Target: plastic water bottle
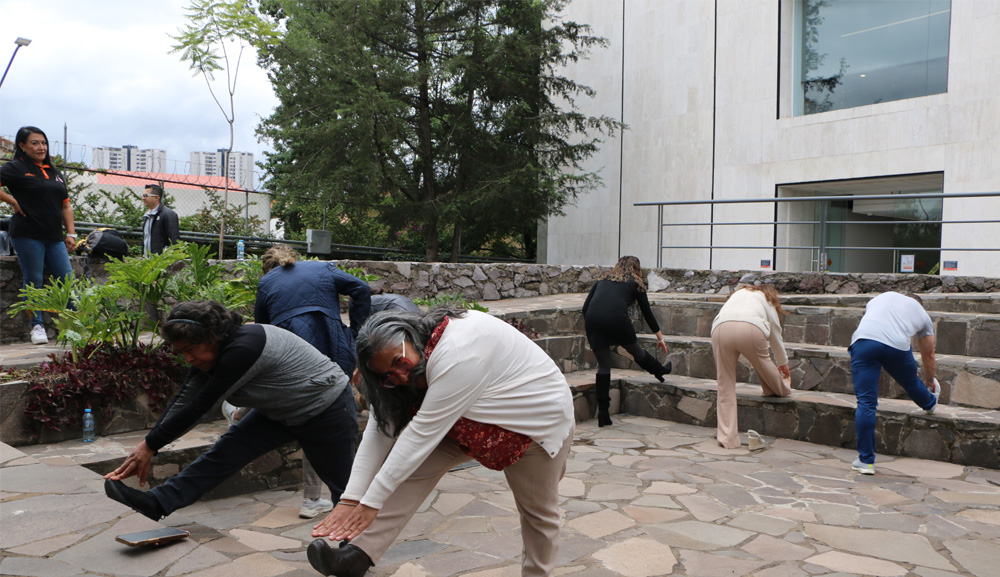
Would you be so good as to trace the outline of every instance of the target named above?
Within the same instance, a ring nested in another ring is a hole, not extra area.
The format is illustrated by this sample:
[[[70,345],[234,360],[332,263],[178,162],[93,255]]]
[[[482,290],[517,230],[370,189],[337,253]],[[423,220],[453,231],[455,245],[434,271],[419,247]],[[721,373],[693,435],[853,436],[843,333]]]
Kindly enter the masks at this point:
[[[239,239],[237,245],[237,260],[242,261],[245,257],[245,245],[243,239]]]
[[[83,415],[83,434],[82,439],[84,443],[94,442],[95,438],[95,420],[90,408],[86,408]]]

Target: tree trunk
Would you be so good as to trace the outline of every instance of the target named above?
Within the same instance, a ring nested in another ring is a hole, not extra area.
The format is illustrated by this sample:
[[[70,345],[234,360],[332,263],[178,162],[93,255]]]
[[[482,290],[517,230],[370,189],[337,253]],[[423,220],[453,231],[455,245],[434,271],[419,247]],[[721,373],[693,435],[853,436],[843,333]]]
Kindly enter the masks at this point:
[[[452,241],[451,254],[449,262],[453,263],[457,263],[461,249],[461,242],[463,229],[461,221],[455,223]]]
[[[435,262],[439,260],[438,225],[438,215],[434,205],[435,195],[435,182],[429,87],[430,69],[429,54],[424,6],[423,0],[416,0],[414,4],[414,24],[417,48],[418,80],[419,86],[418,109],[419,121],[418,130],[419,146],[421,154],[420,164],[424,206],[423,210],[427,216],[424,234],[426,245],[426,258],[428,262]]]

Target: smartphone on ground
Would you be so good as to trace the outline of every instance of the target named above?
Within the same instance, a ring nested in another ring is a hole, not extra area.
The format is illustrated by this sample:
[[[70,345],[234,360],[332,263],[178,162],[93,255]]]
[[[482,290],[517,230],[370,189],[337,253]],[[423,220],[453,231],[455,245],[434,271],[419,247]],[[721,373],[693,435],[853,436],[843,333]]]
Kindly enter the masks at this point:
[[[163,528],[159,529],[119,535],[116,537],[116,541],[131,546],[135,546],[158,545],[184,539],[188,537],[190,532],[174,528]]]

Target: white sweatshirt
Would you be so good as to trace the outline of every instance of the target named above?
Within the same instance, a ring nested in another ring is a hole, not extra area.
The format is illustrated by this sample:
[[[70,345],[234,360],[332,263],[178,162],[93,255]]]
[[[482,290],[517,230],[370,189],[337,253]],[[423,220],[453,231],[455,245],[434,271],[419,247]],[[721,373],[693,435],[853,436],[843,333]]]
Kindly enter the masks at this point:
[[[381,509],[385,501],[402,482],[406,480],[440,443],[460,417],[495,425],[530,437],[551,456],[558,454],[574,423],[574,413],[569,386],[559,369],[543,350],[512,326],[488,314],[470,310],[465,318],[452,318],[426,364],[427,393],[416,415],[397,438],[388,437],[378,430],[372,414],[353,466],[351,476],[342,498],[357,500],[370,507]]]
[[[734,321],[747,322],[761,329],[770,344],[774,354],[776,364],[780,366],[788,363],[787,354],[783,345],[782,330],[779,317],[775,307],[768,302],[763,292],[754,290],[740,289],[731,295],[712,323],[712,333],[720,323]]]

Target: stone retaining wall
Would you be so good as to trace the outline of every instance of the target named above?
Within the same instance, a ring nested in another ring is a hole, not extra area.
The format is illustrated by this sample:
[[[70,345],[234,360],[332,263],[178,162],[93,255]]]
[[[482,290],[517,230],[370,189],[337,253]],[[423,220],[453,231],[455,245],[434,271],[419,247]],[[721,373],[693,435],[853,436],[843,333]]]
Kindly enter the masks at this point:
[[[955,362],[945,357],[938,357],[937,377],[942,387],[940,403],[995,410],[1000,409],[1000,389],[996,386],[1000,376],[1000,361],[993,359],[973,359],[966,362]],[[799,347],[789,344],[787,350],[795,390],[828,392],[853,395],[853,386],[850,375],[850,359],[847,350],[836,348]],[[679,337],[675,339],[668,338],[669,354],[664,361],[669,360],[673,363],[673,374],[715,381],[716,369],[711,344],[706,338]],[[562,335],[542,338],[535,340],[565,373],[596,369],[596,361],[583,336]],[[884,371],[880,375],[879,398],[909,399],[908,394]],[[642,370],[623,352],[613,347],[612,362],[615,369]],[[757,384],[759,380],[747,361],[743,360],[737,367],[737,382]],[[640,336],[640,341],[649,352],[654,351],[654,343],[650,337]]]
[[[443,294],[459,294],[478,301],[487,301],[589,291],[593,283],[608,267],[592,265],[583,266],[529,264],[466,264],[340,260],[346,267],[359,267],[382,278],[371,285],[416,299]],[[784,294],[856,294],[893,290],[905,292],[1000,292],[1000,278],[961,277],[905,274],[801,273],[693,270],[661,268],[647,270],[650,292],[728,294],[738,282],[760,282],[773,285]],[[25,314],[12,318],[7,314],[21,287],[22,279],[16,257],[4,256],[0,261],[0,342],[21,342],[27,339],[28,320]],[[94,264],[90,273],[97,279],[107,278],[102,265]],[[83,274],[83,257],[72,257],[75,274]]]
[[[877,422],[875,451],[880,454],[897,455],[994,468],[1000,467],[1000,438],[996,434],[996,422],[944,419],[917,414],[879,409]],[[738,394],[738,418],[741,428],[752,429],[764,435],[844,448],[853,448],[855,443],[854,407],[796,399],[767,399]],[[626,381],[621,384],[621,410],[630,414],[705,427],[717,427],[715,411],[715,389]]]
[[[26,419],[24,410],[29,383],[24,381],[14,381],[0,384],[0,440],[12,446],[20,446],[34,444],[47,444],[80,438],[81,432],[78,427],[60,430],[42,429],[38,438],[25,430]],[[112,417],[106,422],[97,414],[96,419],[96,434],[103,436],[152,428],[159,417],[159,413],[153,413],[149,408],[147,395],[143,393],[138,396],[114,407]],[[214,407],[199,422],[204,422],[218,419],[221,415],[218,408]]]
[[[787,342],[829,346],[848,347],[864,312],[864,303],[857,303],[850,306],[807,306],[782,303],[786,314],[783,319],[783,340]],[[1000,314],[959,314],[928,311],[934,322],[938,354],[958,355],[978,357],[1000,358]],[[652,306],[664,334],[673,335],[710,337],[712,323],[723,303],[677,299],[668,301],[658,300]]]

